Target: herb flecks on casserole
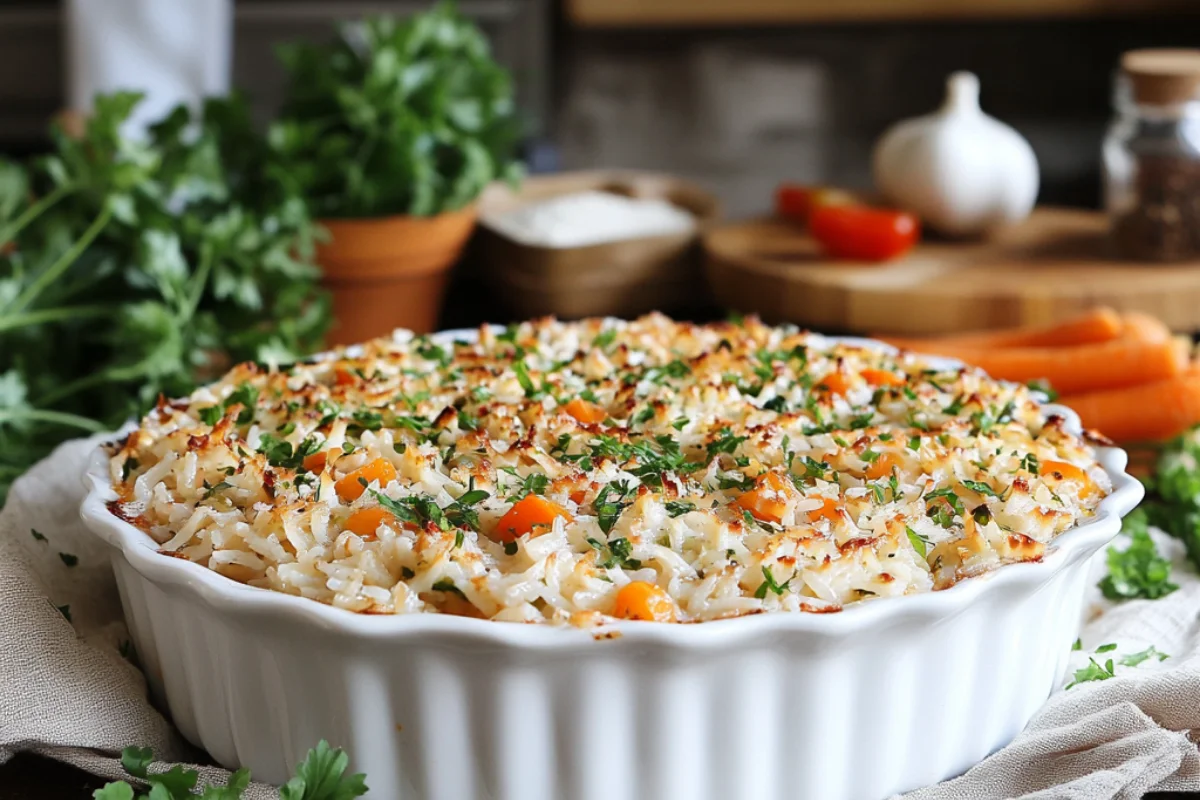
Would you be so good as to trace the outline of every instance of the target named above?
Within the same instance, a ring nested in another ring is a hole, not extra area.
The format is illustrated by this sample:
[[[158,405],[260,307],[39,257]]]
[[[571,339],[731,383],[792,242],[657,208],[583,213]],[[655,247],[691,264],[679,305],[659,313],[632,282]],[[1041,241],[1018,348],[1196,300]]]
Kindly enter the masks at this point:
[[[120,500],[111,507],[160,542],[161,551],[199,563],[238,581],[368,613],[439,612],[513,621],[596,623],[608,616],[669,621],[700,621],[767,611],[831,612],[863,599],[938,590],[1003,564],[1040,559],[1053,537],[1089,517],[1111,487],[1090,446],[1043,412],[1026,387],[996,382],[977,370],[943,370],[914,356],[830,342],[817,335],[748,321],[696,326],[653,315],[635,321],[531,322],[501,330],[482,328],[476,342],[438,342],[402,333],[366,344],[359,355],[338,354],[278,371],[245,363],[185,400],[160,404],[115,454],[110,467]]]

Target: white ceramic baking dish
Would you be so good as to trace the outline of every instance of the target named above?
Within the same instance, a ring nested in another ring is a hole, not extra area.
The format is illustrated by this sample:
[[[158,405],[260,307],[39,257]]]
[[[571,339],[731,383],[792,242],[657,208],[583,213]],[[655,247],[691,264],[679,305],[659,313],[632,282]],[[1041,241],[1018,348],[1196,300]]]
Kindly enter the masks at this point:
[[[767,797],[873,800],[957,775],[1011,740],[1062,679],[1080,620],[1089,559],[1117,534],[1121,518],[1142,499],[1142,485],[1124,472],[1127,455],[1116,448],[1101,448],[1099,457],[1114,486],[1094,519],[1057,537],[1040,562],[1009,565],[940,592],[863,602],[835,614],[770,614],[691,625],[615,622],[612,639],[575,629],[437,615],[363,616],[294,596],[248,587],[188,561],[159,555],[154,540],[107,510],[113,499],[104,450],[95,452],[86,476],[85,523],[112,546],[112,561],[131,634],[152,689],[186,737],[228,767],[247,766],[258,779],[283,783],[307,749],[323,738],[349,750],[353,769],[367,773],[372,799],[381,800],[758,800]],[[1077,431],[1080,421],[1069,409],[1048,405]]]

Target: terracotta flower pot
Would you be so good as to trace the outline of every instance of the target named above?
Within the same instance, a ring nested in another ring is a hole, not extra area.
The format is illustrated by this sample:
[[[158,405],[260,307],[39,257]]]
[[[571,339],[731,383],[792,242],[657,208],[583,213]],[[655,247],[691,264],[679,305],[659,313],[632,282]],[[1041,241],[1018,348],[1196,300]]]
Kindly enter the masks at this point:
[[[334,219],[321,221],[331,238],[317,248],[317,259],[324,273],[324,282],[332,292],[335,322],[328,338],[331,345],[351,344],[386,334],[399,326],[420,333],[430,332],[436,326],[451,267],[458,258],[475,226],[477,209],[473,206],[431,217],[396,216],[371,219]]]

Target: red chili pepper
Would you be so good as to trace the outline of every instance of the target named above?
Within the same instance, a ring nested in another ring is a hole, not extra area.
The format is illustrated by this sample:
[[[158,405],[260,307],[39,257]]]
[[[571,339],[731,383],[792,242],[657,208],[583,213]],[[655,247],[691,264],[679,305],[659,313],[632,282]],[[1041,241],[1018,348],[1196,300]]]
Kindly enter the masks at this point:
[[[822,245],[827,253],[835,258],[866,261],[882,261],[892,259],[907,253],[919,239],[920,227],[917,218],[909,213],[851,205],[823,205],[813,209],[809,218],[809,231]]]

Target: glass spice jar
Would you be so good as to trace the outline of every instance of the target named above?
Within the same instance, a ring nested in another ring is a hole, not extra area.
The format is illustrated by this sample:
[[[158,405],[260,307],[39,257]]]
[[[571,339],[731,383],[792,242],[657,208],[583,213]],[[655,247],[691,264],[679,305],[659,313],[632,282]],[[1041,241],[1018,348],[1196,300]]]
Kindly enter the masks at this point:
[[[1114,97],[1115,115],[1103,145],[1106,208],[1110,216],[1115,247],[1122,257],[1135,260],[1167,262],[1200,259],[1200,50],[1157,50],[1135,50],[1123,54]]]

